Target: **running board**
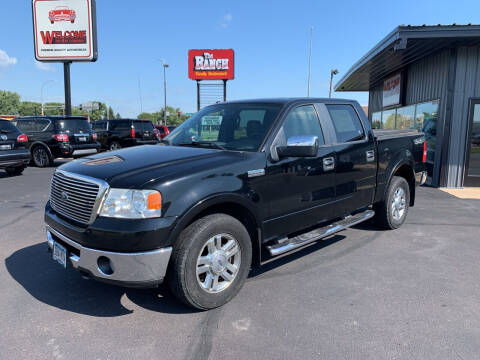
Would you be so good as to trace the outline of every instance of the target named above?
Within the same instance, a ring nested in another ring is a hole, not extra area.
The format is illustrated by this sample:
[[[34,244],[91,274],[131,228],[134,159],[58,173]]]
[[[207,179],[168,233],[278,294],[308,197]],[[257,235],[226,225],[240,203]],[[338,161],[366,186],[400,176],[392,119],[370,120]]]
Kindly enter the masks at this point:
[[[277,256],[293,250],[341,231],[367,220],[373,217],[375,213],[373,210],[368,210],[345,218],[339,221],[297,236],[289,239],[283,239],[278,243],[273,245],[267,246],[267,248],[271,256]]]

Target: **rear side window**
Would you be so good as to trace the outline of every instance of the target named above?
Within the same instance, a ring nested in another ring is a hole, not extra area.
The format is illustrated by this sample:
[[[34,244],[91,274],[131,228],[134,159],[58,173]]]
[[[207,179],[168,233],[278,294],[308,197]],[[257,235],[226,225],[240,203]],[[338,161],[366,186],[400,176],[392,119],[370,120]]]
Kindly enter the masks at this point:
[[[31,132],[36,131],[35,126],[35,122],[36,121],[28,119],[30,120],[18,120],[17,122],[17,126],[21,131],[26,132]]]
[[[0,132],[5,133],[13,133],[18,132],[18,130],[10,121],[4,120],[0,120]]]
[[[336,134],[337,140],[340,144],[341,143],[364,139],[365,134],[362,125],[358,116],[354,109],[351,105],[326,105],[331,118],[333,123]]]
[[[50,120],[44,119],[39,119],[35,121],[35,131],[42,132],[42,131],[46,131],[51,123]]]
[[[305,106],[301,106],[294,109],[288,114],[284,124],[283,129],[286,139],[287,139],[293,136],[303,136],[307,135],[318,136],[318,145],[324,145],[324,140],[323,133],[315,110],[313,105],[307,105]]]
[[[93,130],[97,131],[106,130],[106,128],[107,122],[103,121],[97,121],[99,122],[94,122],[92,125]]]
[[[130,130],[132,125],[130,121],[112,121],[110,125],[111,130],[115,130],[119,131]]]

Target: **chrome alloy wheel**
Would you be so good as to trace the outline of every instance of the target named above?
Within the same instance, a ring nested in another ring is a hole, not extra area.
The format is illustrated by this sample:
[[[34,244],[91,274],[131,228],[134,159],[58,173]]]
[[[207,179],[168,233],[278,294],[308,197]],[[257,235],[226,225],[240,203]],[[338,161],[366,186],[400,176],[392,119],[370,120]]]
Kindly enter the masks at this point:
[[[206,242],[201,251],[197,260],[196,273],[197,280],[202,289],[210,293],[218,293],[226,289],[234,280],[239,272],[241,261],[241,250],[238,241],[231,235],[222,233],[214,236]]]
[[[391,209],[393,218],[397,221],[401,220],[405,212],[406,208],[406,195],[404,190],[400,187],[398,187],[395,191],[393,197],[391,205]]]

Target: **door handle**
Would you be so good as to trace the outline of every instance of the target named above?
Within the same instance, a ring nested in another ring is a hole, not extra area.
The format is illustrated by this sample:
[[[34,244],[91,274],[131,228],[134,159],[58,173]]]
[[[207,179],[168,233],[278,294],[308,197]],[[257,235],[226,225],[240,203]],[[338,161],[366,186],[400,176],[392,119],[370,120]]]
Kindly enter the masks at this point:
[[[375,160],[375,154],[374,150],[370,150],[366,151],[366,158],[367,162],[371,162]]]
[[[323,170],[325,171],[329,171],[334,169],[335,167],[335,161],[333,157],[328,157],[323,159]]]

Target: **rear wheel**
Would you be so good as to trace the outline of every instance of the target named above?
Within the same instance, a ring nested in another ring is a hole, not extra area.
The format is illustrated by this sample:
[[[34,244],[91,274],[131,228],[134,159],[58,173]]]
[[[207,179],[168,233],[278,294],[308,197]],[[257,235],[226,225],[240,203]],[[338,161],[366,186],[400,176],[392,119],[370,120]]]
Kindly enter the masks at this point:
[[[189,306],[202,310],[212,309],[225,304],[237,294],[243,285],[248,275],[250,267],[252,254],[251,240],[248,232],[240,221],[226,214],[213,214],[200,219],[194,222],[181,233],[174,248],[171,265],[169,269],[168,280],[171,289],[175,296]]]
[[[5,169],[5,170],[9,176],[17,176],[22,174],[25,168],[25,166],[21,165],[22,166],[10,167]]]
[[[380,226],[387,229],[396,229],[404,223],[408,212],[410,199],[410,190],[409,185],[403,177],[394,176],[391,180],[386,193],[385,198],[383,201],[375,206],[375,210],[376,214],[375,219],[376,223]]]
[[[115,141],[114,141],[110,144],[109,149],[112,151],[118,150],[122,148],[122,147],[119,142]]]
[[[36,146],[32,151],[32,159],[35,166],[40,167],[45,167],[49,166],[53,164],[53,160],[47,150],[44,146]]]

